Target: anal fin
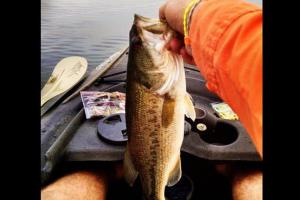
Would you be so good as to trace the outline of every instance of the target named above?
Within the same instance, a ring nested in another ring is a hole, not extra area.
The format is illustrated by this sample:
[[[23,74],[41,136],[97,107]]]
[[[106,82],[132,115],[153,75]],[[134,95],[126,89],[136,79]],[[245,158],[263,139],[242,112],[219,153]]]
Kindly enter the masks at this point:
[[[124,157],[124,176],[127,183],[132,187],[138,175],[138,173],[135,168],[132,162],[131,156],[130,155],[128,149],[126,149]]]
[[[167,186],[169,186],[170,187],[175,185],[181,178],[182,174],[181,165],[181,160],[179,155],[176,163],[172,171],[170,172],[168,181]]]

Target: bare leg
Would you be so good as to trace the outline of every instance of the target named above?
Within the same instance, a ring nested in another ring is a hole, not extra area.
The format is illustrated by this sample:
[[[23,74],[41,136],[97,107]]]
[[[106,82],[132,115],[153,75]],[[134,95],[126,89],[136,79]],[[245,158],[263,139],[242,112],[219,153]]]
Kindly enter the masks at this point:
[[[118,179],[122,178],[123,174],[122,170],[122,166],[119,164],[114,166],[114,177],[108,176],[105,170],[100,169],[97,171],[91,171],[83,170],[74,172],[64,176],[42,189],[41,194],[41,200],[105,200],[109,182],[114,179]]]
[[[97,200],[104,200],[107,189],[107,181],[106,177],[97,174],[92,172],[82,171],[72,173],[61,178],[49,185],[41,191],[41,199],[44,200]]]
[[[217,165],[216,168],[218,172],[226,176],[231,180],[232,190],[232,194],[233,200],[263,200],[262,195],[263,191],[262,186],[262,171],[258,169],[247,169],[247,167],[243,167],[226,165]]]
[[[232,184],[232,189],[233,199],[236,200],[262,200],[262,172],[258,170],[254,170],[256,171],[252,171],[238,172],[234,176]]]

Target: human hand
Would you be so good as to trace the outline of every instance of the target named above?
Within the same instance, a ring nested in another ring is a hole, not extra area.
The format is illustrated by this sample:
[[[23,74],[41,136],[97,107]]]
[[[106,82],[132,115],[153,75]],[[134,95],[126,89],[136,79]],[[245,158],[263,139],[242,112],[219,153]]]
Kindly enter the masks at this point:
[[[169,0],[161,6],[159,10],[159,18],[167,21],[168,25],[178,33],[178,37],[172,39],[167,45],[167,49],[181,55],[186,63],[195,65],[195,64],[190,47],[186,47],[184,43],[183,28],[183,14],[186,7],[190,1],[191,0]]]

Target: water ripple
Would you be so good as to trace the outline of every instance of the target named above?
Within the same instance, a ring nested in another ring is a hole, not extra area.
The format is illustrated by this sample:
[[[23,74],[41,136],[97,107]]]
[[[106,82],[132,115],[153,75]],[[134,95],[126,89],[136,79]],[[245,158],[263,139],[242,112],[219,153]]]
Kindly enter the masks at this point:
[[[156,16],[160,5],[165,1],[163,0],[129,0],[123,1],[101,0],[103,1],[95,0],[41,0],[41,86],[47,81],[55,65],[64,57],[76,55],[85,57],[89,62],[88,70],[90,70],[99,64],[116,51],[128,44],[128,34],[133,18],[134,13],[141,13],[146,16]]]

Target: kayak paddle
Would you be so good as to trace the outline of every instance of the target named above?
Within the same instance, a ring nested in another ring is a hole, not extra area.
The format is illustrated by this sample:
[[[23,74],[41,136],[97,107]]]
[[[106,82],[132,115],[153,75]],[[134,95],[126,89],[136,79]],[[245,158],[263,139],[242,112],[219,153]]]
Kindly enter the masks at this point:
[[[47,101],[60,94],[68,90],[78,83],[86,73],[88,64],[86,59],[82,57],[76,56],[72,56],[63,59],[56,65],[49,79],[43,88],[41,92],[41,106],[43,106]]]

